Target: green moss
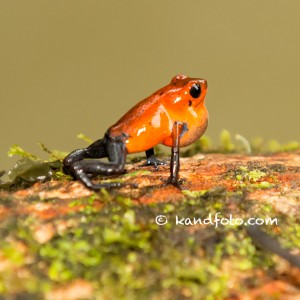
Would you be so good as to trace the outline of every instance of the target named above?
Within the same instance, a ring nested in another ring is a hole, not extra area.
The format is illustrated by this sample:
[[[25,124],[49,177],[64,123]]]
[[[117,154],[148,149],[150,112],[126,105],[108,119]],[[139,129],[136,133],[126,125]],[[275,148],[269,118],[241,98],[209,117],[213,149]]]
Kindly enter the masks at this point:
[[[77,134],[77,138],[80,139],[81,139],[88,143],[89,144],[90,144],[94,141],[93,140],[82,133],[78,133],[80,134]]]
[[[125,174],[123,177],[133,177],[138,176],[147,175],[151,174],[151,172],[146,170],[138,170],[140,171],[136,171]]]
[[[281,232],[280,237],[281,235],[281,241],[285,247],[292,249],[299,249],[300,247],[300,228],[299,221],[300,221],[298,217],[292,217],[285,221],[283,225],[281,225]]]
[[[266,173],[259,170],[254,169],[254,170],[251,171],[245,174],[245,177],[251,182],[256,182],[263,177],[267,176],[266,175]]]
[[[287,143],[283,144],[278,141],[279,140],[273,139],[266,141],[261,138],[256,138],[252,140],[251,145],[255,153],[259,153],[272,152],[270,153],[285,152],[295,151],[299,149],[300,149],[300,142],[296,141],[291,141]]]
[[[13,156],[17,155],[22,157],[14,166],[8,173],[8,175],[11,181],[4,183],[0,182],[0,189],[10,190],[14,190],[23,188],[27,188],[36,182],[43,182],[51,180],[53,178],[57,180],[68,180],[72,177],[65,175],[62,171],[62,159],[67,154],[59,151],[52,151],[47,148],[43,143],[38,143],[42,150],[49,154],[49,159],[44,161],[39,158],[35,155],[23,150],[20,146],[16,145],[12,146],[8,152],[8,156]]]
[[[201,138],[194,142],[192,146],[188,149],[182,152],[182,156],[185,157],[189,157],[202,152],[208,152],[212,151],[212,146],[211,139],[207,136],[205,135],[201,137]]]
[[[253,188],[262,189],[267,189],[271,188],[275,186],[274,184],[266,181],[261,181],[261,182],[253,184],[251,184],[252,189]]]
[[[38,160],[38,157],[24,150],[19,146],[18,145],[14,145],[9,149],[8,154],[8,156],[11,157],[16,155],[20,156],[24,158],[27,158],[31,160]]]
[[[233,152],[235,150],[235,146],[232,142],[231,135],[229,131],[225,129],[224,128],[221,132],[220,136],[221,150],[223,152]]]
[[[296,141],[291,141],[285,144],[281,147],[281,150],[285,152],[294,151],[300,149],[300,142]]]
[[[268,143],[268,150],[271,152],[279,152],[281,149],[280,143],[276,140],[270,140]]]
[[[52,161],[58,161],[62,162],[64,158],[68,153],[60,151],[54,150],[50,150],[42,143],[38,143],[38,144],[44,152],[45,152],[50,155],[49,160]]]
[[[271,166],[261,166],[254,164],[249,163],[245,166],[240,166],[230,169],[225,177],[229,179],[236,179],[238,183],[236,185],[237,188],[245,188],[249,190],[258,189],[266,189],[271,188],[276,185],[267,181],[268,177],[272,182],[276,182],[276,178],[274,175],[270,175],[274,170],[274,168],[279,171],[279,167],[270,165]]]
[[[188,190],[184,190],[181,192],[187,196],[193,198],[198,197],[203,195],[208,191],[206,190],[194,191]]]
[[[300,143],[297,141],[291,141],[285,144],[281,144],[276,140],[273,139],[268,142],[268,146],[267,151],[274,153],[279,152],[287,152],[294,151],[300,149]]]

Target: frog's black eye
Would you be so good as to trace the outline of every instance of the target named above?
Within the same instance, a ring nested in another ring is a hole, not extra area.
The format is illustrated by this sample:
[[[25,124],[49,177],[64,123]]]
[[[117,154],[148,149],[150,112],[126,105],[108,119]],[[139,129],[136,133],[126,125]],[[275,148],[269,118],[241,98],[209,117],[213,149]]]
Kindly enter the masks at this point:
[[[201,88],[199,84],[194,84],[191,88],[189,92],[192,97],[194,98],[198,98],[200,96],[201,92]]]

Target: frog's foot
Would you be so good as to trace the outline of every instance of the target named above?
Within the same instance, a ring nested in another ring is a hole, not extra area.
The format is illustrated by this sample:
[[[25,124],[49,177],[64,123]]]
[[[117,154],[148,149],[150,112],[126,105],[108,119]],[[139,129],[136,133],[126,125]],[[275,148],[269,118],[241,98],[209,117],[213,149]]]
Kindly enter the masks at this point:
[[[181,190],[181,186],[180,185],[184,182],[185,182],[186,179],[182,178],[178,180],[177,180],[174,178],[170,177],[166,180],[162,180],[165,182],[162,185],[162,187],[165,187],[169,185],[172,185],[180,190]]]
[[[147,166],[151,166],[151,165],[155,167],[155,169],[157,169],[159,165],[167,165],[167,163],[165,161],[157,159],[153,154],[152,156],[148,157],[146,161],[143,165],[140,166],[142,167]]]

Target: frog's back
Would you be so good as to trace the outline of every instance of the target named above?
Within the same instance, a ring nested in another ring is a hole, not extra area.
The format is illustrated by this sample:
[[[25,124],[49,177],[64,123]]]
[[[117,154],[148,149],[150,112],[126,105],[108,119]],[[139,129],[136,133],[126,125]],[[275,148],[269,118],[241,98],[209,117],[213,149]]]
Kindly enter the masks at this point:
[[[108,133],[110,137],[124,137],[128,153],[140,152],[151,148],[160,143],[163,139],[171,133],[161,128],[169,128],[170,121],[165,109],[164,108],[164,104],[168,100],[164,98],[164,91],[162,89],[147,98],[141,101],[132,108],[117,122],[108,129]]]
[[[182,88],[189,79],[187,76],[182,75],[178,75],[173,78],[171,82],[154,93],[150,96],[143,100],[138,103],[132,108],[120,119],[113,125],[109,129],[111,136],[118,136],[125,133],[129,134],[131,127],[136,127],[139,122],[147,123],[151,122],[153,117],[157,112],[162,110],[162,106],[168,109],[173,101],[172,101],[174,97],[178,96],[177,90],[182,90]]]
[[[111,133],[116,132],[119,130],[124,131],[131,126],[135,126],[136,123],[138,119],[143,119],[147,118],[147,115],[150,115],[157,107],[160,99],[157,95],[156,93],[152,95],[141,101],[134,106],[113,125],[110,127]]]

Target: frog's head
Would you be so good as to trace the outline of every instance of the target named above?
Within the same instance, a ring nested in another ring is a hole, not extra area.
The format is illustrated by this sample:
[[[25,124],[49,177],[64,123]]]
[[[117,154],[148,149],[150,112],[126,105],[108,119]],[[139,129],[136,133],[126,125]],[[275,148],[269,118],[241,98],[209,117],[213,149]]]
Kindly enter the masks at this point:
[[[185,75],[180,74],[172,78],[170,85],[173,86],[174,90],[178,93],[180,93],[181,99],[187,101],[192,104],[195,108],[198,104],[203,103],[204,100],[206,95],[207,89],[207,82],[205,79],[195,78],[191,78]]]

